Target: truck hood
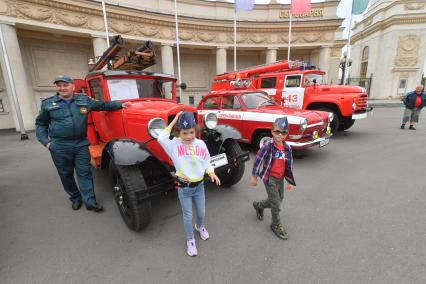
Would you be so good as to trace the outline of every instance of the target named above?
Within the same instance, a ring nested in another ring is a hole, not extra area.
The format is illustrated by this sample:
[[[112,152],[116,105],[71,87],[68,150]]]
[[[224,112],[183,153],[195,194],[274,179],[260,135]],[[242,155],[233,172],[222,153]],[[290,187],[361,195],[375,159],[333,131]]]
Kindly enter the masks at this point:
[[[365,93],[365,89],[361,87],[357,86],[352,86],[332,85],[316,85],[315,87],[311,86],[310,86],[305,89],[309,89],[313,92],[325,93],[330,94],[360,94]]]
[[[152,117],[150,118],[159,117],[164,118],[165,114],[167,116],[170,114],[175,114],[180,111],[183,110],[196,113],[196,109],[192,107],[179,104],[172,101],[158,100],[146,100],[142,101],[133,101],[131,106],[123,110],[124,115],[132,115],[130,116],[139,115],[145,117]]]

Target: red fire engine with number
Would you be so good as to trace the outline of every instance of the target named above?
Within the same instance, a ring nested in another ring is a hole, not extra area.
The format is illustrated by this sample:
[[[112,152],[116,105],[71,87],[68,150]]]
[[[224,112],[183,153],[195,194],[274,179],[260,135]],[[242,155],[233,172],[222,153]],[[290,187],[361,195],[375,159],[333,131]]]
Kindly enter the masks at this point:
[[[217,75],[213,78],[212,91],[229,90],[233,89],[232,82],[238,79],[249,80],[248,88],[265,91],[270,97],[275,99],[280,104],[286,107],[300,109],[329,111],[334,114],[334,118],[331,124],[332,132],[349,129],[354,123],[358,119],[366,118],[368,112],[372,110],[368,105],[368,96],[364,88],[356,86],[327,85],[325,82],[325,72],[317,69],[313,66],[307,66],[303,63],[284,60],[269,64],[251,67],[241,70]]]

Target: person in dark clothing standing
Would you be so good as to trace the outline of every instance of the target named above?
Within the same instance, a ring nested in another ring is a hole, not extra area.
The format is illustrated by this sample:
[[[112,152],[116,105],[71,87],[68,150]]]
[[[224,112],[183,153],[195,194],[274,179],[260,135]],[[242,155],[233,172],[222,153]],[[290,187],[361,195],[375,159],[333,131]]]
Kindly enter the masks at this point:
[[[421,109],[426,105],[426,95],[424,92],[424,86],[420,85],[415,88],[415,91],[407,93],[403,100],[405,107],[402,122],[401,129],[405,129],[405,125],[409,120],[410,122],[409,130],[416,130],[414,124],[418,122]]]
[[[77,210],[81,208],[83,201],[88,210],[99,212],[103,211],[103,207],[97,203],[94,191],[93,180],[90,165],[90,156],[88,148],[89,143],[86,137],[87,127],[88,127],[87,116],[90,111],[111,111],[130,106],[130,102],[101,102],[93,99],[83,94],[74,94],[74,88],[73,79],[65,75],[57,77],[54,81],[58,92],[53,96],[42,101],[40,112],[36,119],[36,135],[41,144],[45,146],[50,152],[53,161],[56,167],[65,191],[69,196],[73,210]],[[78,188],[74,178],[74,170],[75,170],[79,187]]]
[[[286,117],[280,117],[275,120],[271,130],[272,136],[272,140],[264,143],[257,153],[253,167],[250,185],[257,186],[257,176],[263,180],[267,194],[267,199],[253,202],[253,206],[259,220],[263,220],[263,212],[265,208],[271,208],[272,221],[271,230],[280,238],[286,240],[288,237],[280,220],[280,209],[284,196],[284,178],[287,182],[287,190],[290,191],[296,185],[293,174],[293,161],[291,147],[284,142],[288,134],[288,122]]]

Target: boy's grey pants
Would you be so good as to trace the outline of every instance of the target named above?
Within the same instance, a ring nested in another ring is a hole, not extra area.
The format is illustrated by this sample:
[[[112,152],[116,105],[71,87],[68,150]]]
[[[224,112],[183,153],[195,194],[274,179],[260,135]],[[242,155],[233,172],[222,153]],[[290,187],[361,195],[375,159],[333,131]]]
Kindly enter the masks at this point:
[[[268,183],[264,182],[266,191],[268,196],[267,200],[263,200],[258,203],[259,208],[271,208],[272,222],[273,225],[277,225],[280,224],[280,207],[284,197],[284,179],[277,179],[273,177],[269,177]]]

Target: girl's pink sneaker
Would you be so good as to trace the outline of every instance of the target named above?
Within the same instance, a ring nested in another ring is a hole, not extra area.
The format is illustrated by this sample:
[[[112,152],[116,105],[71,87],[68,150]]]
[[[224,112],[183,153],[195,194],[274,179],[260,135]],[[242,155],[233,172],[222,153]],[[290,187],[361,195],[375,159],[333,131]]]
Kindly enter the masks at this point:
[[[187,254],[192,257],[196,256],[198,252],[197,253],[197,249],[195,243],[195,239],[194,239],[187,241]]]
[[[203,226],[199,228],[197,228],[197,224],[195,224],[195,230],[199,232],[201,239],[205,241],[205,240],[209,239],[209,234],[205,227]]]

